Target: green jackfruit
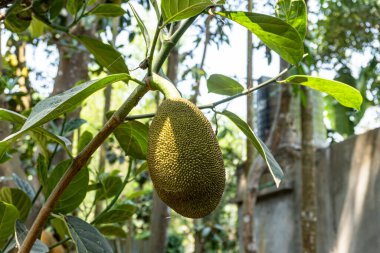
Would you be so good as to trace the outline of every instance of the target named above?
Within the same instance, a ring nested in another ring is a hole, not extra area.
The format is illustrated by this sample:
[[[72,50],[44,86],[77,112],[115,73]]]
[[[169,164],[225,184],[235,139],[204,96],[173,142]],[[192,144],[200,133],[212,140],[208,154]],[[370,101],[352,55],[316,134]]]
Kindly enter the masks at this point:
[[[205,216],[212,212],[218,205],[222,196],[225,185],[225,170],[222,155],[216,138],[209,122],[200,110],[193,104],[184,98],[166,99],[159,107],[156,115],[153,120],[149,130],[148,151],[147,157],[148,167],[153,184],[160,198],[171,208],[183,216],[191,218],[200,218]]]

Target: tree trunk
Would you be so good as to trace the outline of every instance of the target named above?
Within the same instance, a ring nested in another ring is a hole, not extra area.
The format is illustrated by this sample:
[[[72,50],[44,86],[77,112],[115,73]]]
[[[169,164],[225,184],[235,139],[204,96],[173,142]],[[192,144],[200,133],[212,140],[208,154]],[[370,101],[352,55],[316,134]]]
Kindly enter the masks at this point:
[[[316,187],[315,154],[315,149],[313,141],[313,103],[310,91],[305,87],[301,87],[304,94],[306,104],[301,103],[302,133],[302,193],[301,200],[302,198],[301,221],[302,232],[303,252],[306,253],[316,253],[317,251],[316,239],[317,231],[317,206],[316,195],[317,191]]]

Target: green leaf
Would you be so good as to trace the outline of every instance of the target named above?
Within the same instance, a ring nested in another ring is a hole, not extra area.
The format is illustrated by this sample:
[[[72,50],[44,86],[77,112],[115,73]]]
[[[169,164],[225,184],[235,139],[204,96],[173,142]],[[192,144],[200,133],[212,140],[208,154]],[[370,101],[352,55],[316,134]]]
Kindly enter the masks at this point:
[[[280,183],[284,176],[279,164],[277,162],[266,145],[258,138],[246,122],[245,122],[232,112],[226,110],[221,113],[226,116],[244,133],[254,146],[265,161],[272,175],[277,187],[278,187]]]
[[[87,188],[89,180],[89,172],[87,168],[82,168],[79,172],[70,183],[64,191],[58,202],[55,207],[54,211],[58,213],[67,213],[71,212],[81,204],[85,197],[87,192]],[[72,161],[71,160],[67,160],[58,164],[52,172],[50,176],[48,182],[48,188],[43,190],[48,197],[52,191],[69,167]]]
[[[60,237],[60,238],[64,238],[68,236],[70,236],[68,229],[66,225],[66,223],[64,219],[64,216],[56,215],[53,216],[56,218],[51,219],[51,221],[50,222],[53,227],[57,233]]]
[[[238,82],[233,79],[223,75],[219,74],[213,74],[208,78],[207,83],[208,91],[211,93],[230,96],[240,93],[244,90],[243,86]]]
[[[53,96],[41,101],[33,108],[31,113],[23,126],[19,131],[7,137],[0,142],[0,156],[4,145],[8,144],[13,140],[17,138],[27,131],[34,128],[39,126],[49,121],[57,118],[64,113],[70,111],[74,107],[80,103],[89,96],[95,92],[107,86],[108,84],[123,80],[129,79],[130,76],[127,74],[116,74],[114,75],[110,75],[106,77],[95,80],[89,81],[74,87],[60,94]]]
[[[44,23],[37,19],[38,18],[33,17],[33,18],[29,27],[29,31],[32,38],[37,38],[43,35],[44,34],[47,27]]]
[[[77,153],[81,152],[87,144],[91,143],[90,142],[93,138],[93,134],[87,130],[82,133],[81,134],[78,142],[78,146],[77,149],[78,149]]]
[[[5,21],[5,28],[9,30],[16,33],[20,33],[24,31],[28,28],[30,24],[32,19],[32,15],[31,8],[26,8],[18,1],[17,3],[13,4],[6,14]]]
[[[146,56],[148,55],[148,51],[150,47],[150,38],[149,33],[144,23],[141,19],[131,3],[128,3],[134,15],[139,27],[144,39],[146,46]]]
[[[126,13],[122,7],[118,4],[112,4],[108,3],[106,4],[98,4],[89,14],[97,15],[107,17],[118,17],[123,15]]]
[[[14,231],[14,225],[16,221],[16,220],[19,216],[19,213],[16,207],[11,204],[1,201],[0,202],[0,247],[3,247],[8,238]]]
[[[307,30],[307,8],[304,0],[278,0],[276,4],[276,16],[283,20],[289,24],[297,30],[302,40],[305,39],[306,34]]]
[[[84,221],[76,217],[72,216],[65,217],[66,223],[72,238],[76,246],[77,252],[105,253],[113,253],[112,249],[105,238],[101,234],[97,229]]]
[[[205,10],[207,8],[211,6],[224,4],[225,2],[224,0],[220,1],[212,0],[186,0],[188,1],[180,0],[161,0],[161,10],[165,24],[193,17]]]
[[[35,192],[32,186],[25,180],[19,177],[17,174],[13,173],[12,172],[12,177],[19,189],[20,189],[26,193],[31,200],[33,200],[35,196]]]
[[[88,122],[87,121],[83,119],[79,118],[69,120],[65,125],[63,133],[64,132],[65,136],[66,135],[79,128],[84,124]]]
[[[148,126],[140,122],[136,121],[129,121],[124,123],[123,123],[115,129],[114,134],[121,147],[127,155],[129,155],[135,158],[143,160],[146,159],[147,150],[148,136]]]
[[[123,183],[120,177],[116,175],[102,174],[100,177],[100,187],[96,192],[96,199],[99,200],[110,198],[114,196],[118,193],[120,189],[123,185]]]
[[[19,216],[21,220],[25,221],[28,216],[30,210],[32,206],[32,203],[30,199],[26,193],[19,189],[6,187],[3,187],[0,191],[0,201],[7,202],[5,203],[11,204],[16,207],[19,212]]]
[[[298,84],[310,87],[311,88],[328,94],[335,98],[339,103],[347,107],[354,108],[352,109],[360,110],[361,105],[363,101],[362,95],[359,91],[352,87],[346,84],[337,81],[331,80],[315,77],[300,75],[296,75],[289,77],[285,80],[278,82],[279,83],[285,83]]]
[[[157,0],[150,0],[150,2],[154,8],[154,10],[156,14],[157,20],[161,19],[160,18],[160,9],[158,5]]]
[[[48,185],[48,171],[47,162],[43,155],[39,154],[37,161],[36,171],[39,182],[44,189],[47,189]],[[44,191],[46,194],[45,190]]]
[[[70,151],[68,147],[69,145],[70,147],[71,143],[67,138],[61,136],[57,136],[51,133],[45,129],[41,127],[37,127],[32,130],[32,132],[36,135],[31,137],[36,138],[43,138],[51,140],[59,144],[65,149],[67,153],[71,156],[71,149]],[[26,123],[27,118],[22,115],[12,111],[1,108],[0,109],[0,120],[8,121],[9,122],[15,123],[18,125],[22,125]],[[8,141],[4,140],[0,142],[0,145],[1,145],[2,142],[3,147],[8,147],[11,143],[13,138],[11,138],[7,137]],[[4,153],[0,146],[0,158]],[[23,133],[20,134],[13,137],[16,138],[22,134]]]
[[[136,172],[135,175],[136,176],[137,176],[148,169],[148,166],[146,160],[139,168]]]
[[[221,12],[215,13],[236,22],[245,27],[253,33],[266,45],[271,49],[280,55],[283,59],[292,64],[296,64],[303,58],[303,43],[301,38],[297,31],[292,26],[278,18],[258,13],[240,12],[232,12],[223,11]]]
[[[129,74],[128,68],[120,52],[119,52],[110,45],[104,43],[96,39],[83,36],[77,36],[76,38],[87,48],[90,53],[94,55],[98,63],[103,67],[109,70],[110,74],[115,74],[124,73]],[[128,80],[128,77],[124,78]]]
[[[26,227],[23,223],[18,220],[17,219],[15,224],[16,244],[19,249],[20,248],[25,239],[28,232],[27,228]],[[35,242],[32,247],[32,248],[29,253],[45,253],[49,252],[49,248],[43,243],[38,239],[37,238]]]
[[[77,12],[83,7],[85,0],[67,0],[66,7],[68,11],[71,15],[75,17],[77,16]]]
[[[105,225],[97,226],[98,230],[105,236],[111,239],[120,238],[126,238],[127,234],[122,228],[120,225],[114,224],[109,224]]]
[[[108,211],[99,215],[95,220],[95,224],[116,223],[120,222],[124,222],[130,218],[136,211],[136,206],[131,202],[127,201],[126,203],[118,204]]]
[[[60,13],[63,8],[65,4],[65,0],[53,0],[49,9],[50,17],[51,20],[55,19]]]

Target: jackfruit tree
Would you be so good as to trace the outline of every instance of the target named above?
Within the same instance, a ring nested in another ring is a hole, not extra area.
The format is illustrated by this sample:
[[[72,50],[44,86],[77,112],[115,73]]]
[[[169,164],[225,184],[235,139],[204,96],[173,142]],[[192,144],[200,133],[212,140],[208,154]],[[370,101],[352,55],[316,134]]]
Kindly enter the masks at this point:
[[[307,23],[307,13],[304,1],[282,1],[276,16],[259,13],[233,10],[222,0],[162,0],[160,4],[155,1],[138,1],[139,8],[135,8],[136,3],[125,1],[62,0],[52,1],[31,1],[18,0],[1,2],[1,8],[5,8],[4,25],[9,32],[18,36],[29,36],[31,32],[37,38],[50,31],[54,31],[54,40],[65,42],[65,37],[74,42],[73,46],[90,53],[99,67],[91,81],[74,83],[72,88],[33,104],[25,115],[5,108],[0,108],[0,120],[7,121],[15,125],[13,132],[0,141],[0,162],[5,163],[16,154],[14,145],[25,136],[39,144],[38,154],[31,158],[35,163],[29,174],[41,185],[37,193],[28,181],[22,179],[15,174],[12,179],[22,190],[9,187],[0,189],[0,246],[5,253],[16,246],[21,253],[34,251],[43,252],[71,241],[78,252],[114,252],[104,235],[123,237],[126,233],[119,225],[137,212],[135,204],[131,200],[139,193],[125,201],[119,201],[125,186],[133,180],[138,181],[138,175],[147,170],[160,199],[181,216],[195,218],[205,217],[219,208],[226,184],[225,163],[213,126],[201,110],[209,110],[231,121],[247,138],[264,161],[277,188],[285,175],[269,149],[248,124],[231,111],[221,109],[221,105],[239,97],[246,96],[270,84],[287,85],[302,85],[328,94],[345,107],[359,110],[362,100],[361,93],[349,85],[337,81],[305,75],[288,75],[303,64],[305,56],[304,45]],[[215,74],[206,79],[209,92],[225,96],[223,99],[203,105],[197,105],[183,97],[181,92],[164,74],[165,63],[171,51],[200,16],[213,17],[221,21],[228,20],[245,27],[285,61],[289,63],[289,67],[260,84],[246,89],[237,81],[225,75]],[[86,131],[81,134],[73,148],[69,140],[61,135],[71,127],[63,124],[62,131],[50,131],[48,125],[77,108],[88,98],[96,96],[95,92],[105,88],[116,82],[135,87],[116,110],[107,113],[107,120],[94,135]],[[134,74],[121,53],[112,45],[89,36],[84,28],[101,23],[111,23],[116,16],[121,26],[129,26],[133,21],[138,28],[145,46],[140,54],[144,58],[138,66],[141,76]],[[117,142],[127,157],[129,166],[123,181],[117,173],[101,173],[91,185],[89,165],[99,147],[109,140]],[[155,113],[130,115],[132,110],[143,103],[146,94],[158,94],[165,96]],[[40,232],[52,228],[59,234],[60,243],[48,246],[38,239]],[[139,14],[139,9],[149,6],[156,29],[151,34]],[[94,203],[87,214],[74,217],[89,191],[94,191]],[[25,225],[33,207],[42,194],[46,199],[29,229]],[[51,168],[57,147],[66,152],[67,160],[62,160]],[[105,201],[106,207],[92,218],[91,211],[97,201]],[[3,73],[1,84],[4,90],[9,89],[7,73]],[[149,126],[139,120],[152,119]],[[52,142],[56,147],[53,152],[49,147]]]

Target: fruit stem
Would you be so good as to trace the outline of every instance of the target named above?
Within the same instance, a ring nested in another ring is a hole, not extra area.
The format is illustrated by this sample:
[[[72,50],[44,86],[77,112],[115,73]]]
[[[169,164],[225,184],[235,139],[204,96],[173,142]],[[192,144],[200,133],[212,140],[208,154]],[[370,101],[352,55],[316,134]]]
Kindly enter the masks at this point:
[[[158,90],[162,93],[163,93],[166,99],[170,99],[183,97],[181,95],[173,83],[169,80],[154,73],[153,74],[152,76],[147,78],[147,84],[151,90]]]

